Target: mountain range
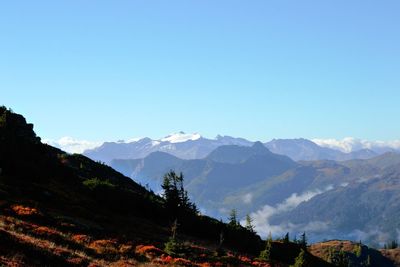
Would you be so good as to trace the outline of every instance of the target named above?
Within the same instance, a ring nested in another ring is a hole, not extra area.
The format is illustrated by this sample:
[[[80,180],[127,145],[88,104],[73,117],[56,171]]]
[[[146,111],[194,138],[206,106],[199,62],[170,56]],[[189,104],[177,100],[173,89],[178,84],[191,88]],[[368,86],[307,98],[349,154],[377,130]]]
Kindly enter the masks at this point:
[[[154,140],[147,137],[132,141],[106,142],[92,149],[85,150],[83,154],[95,160],[101,161],[108,164],[114,159],[136,159],[143,158],[156,151],[168,153],[182,159],[203,159],[219,146],[230,145],[250,146],[256,142],[240,138],[219,135],[213,139],[205,138],[198,134],[187,134],[183,132],[179,132],[160,139]],[[332,160],[341,161],[353,159],[367,159],[384,153],[390,151],[399,151],[391,147],[377,146],[370,145],[369,148],[362,148],[346,152],[340,150],[319,145],[311,140],[301,138],[297,139],[274,139],[263,144],[272,152],[278,154],[285,155],[296,161],[303,160]]]

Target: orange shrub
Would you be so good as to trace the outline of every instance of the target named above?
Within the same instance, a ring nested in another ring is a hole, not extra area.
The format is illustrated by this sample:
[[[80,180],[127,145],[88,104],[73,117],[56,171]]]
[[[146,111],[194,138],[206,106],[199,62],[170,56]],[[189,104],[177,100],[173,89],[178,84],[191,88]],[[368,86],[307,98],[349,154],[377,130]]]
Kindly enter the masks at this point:
[[[254,261],[250,264],[253,266],[260,267],[271,267],[271,265],[267,263],[264,262]]]
[[[182,258],[176,258],[173,260],[174,264],[175,264],[183,266],[193,266],[193,263],[189,260]]]
[[[106,266],[115,267],[130,267],[139,265],[137,263],[137,262],[131,259],[129,260],[119,260],[115,262],[113,262]]]
[[[20,205],[13,205],[11,208],[17,215],[24,216],[38,215],[39,213],[37,209],[35,208],[27,207]]]
[[[49,228],[44,226],[41,226],[34,229],[34,233],[41,235],[50,236],[55,236],[60,235],[60,232],[54,229]]]
[[[162,255],[161,257],[154,260],[153,263],[155,263],[165,265],[170,265],[174,263],[174,260],[171,256],[167,255]]]
[[[117,248],[118,244],[116,240],[111,239],[107,240],[106,239],[102,240],[97,240],[91,243],[90,242],[89,248],[91,248],[100,254],[109,253],[115,254],[118,253],[118,249]]]
[[[75,242],[80,244],[85,243],[89,243],[91,239],[89,236],[82,234],[76,234],[71,237],[71,240],[75,241]]]
[[[85,262],[86,261],[82,258],[78,257],[73,257],[75,258],[69,258],[68,257],[67,262],[70,263],[74,265],[78,265],[83,266]]]
[[[201,263],[197,265],[200,267],[212,267],[212,265],[210,263],[206,262],[205,263]]]
[[[134,252],[133,247],[132,245],[126,244],[122,244],[119,248],[119,253],[124,254],[131,253],[129,252]]]
[[[138,245],[136,248],[136,253],[139,254],[144,255],[148,255],[152,256],[159,255],[163,254],[163,251],[160,249],[152,245]]]
[[[251,263],[252,262],[250,258],[246,256],[239,256],[239,258],[238,256],[239,260],[245,263]]]

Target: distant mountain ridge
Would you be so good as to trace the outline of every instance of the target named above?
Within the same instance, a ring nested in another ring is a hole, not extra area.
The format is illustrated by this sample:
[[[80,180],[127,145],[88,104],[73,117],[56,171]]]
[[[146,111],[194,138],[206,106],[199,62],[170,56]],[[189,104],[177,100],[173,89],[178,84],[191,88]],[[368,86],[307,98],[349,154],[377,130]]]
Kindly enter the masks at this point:
[[[137,140],[130,141],[106,142],[96,148],[85,150],[83,154],[91,159],[104,162],[108,164],[115,159],[138,159],[143,158],[156,151],[168,153],[182,159],[202,159],[206,157],[218,147],[226,145],[234,145],[247,147],[252,146],[255,142],[240,138],[218,135],[213,139],[203,138],[199,133],[189,134],[181,132],[169,135],[163,138],[155,140],[147,137]],[[271,152],[287,156],[296,161],[305,160],[332,160],[341,161],[355,159],[366,159],[374,157],[388,151],[396,151],[393,149],[384,149],[380,146],[377,150],[364,148],[349,152],[345,152],[335,149],[321,146],[310,140],[302,138],[297,139],[274,139],[264,144]]]
[[[153,140],[147,137],[136,141],[126,143],[124,142],[106,142],[97,148],[86,150],[83,154],[94,160],[98,160],[104,162],[109,163],[114,159],[136,159],[143,158],[156,151],[169,153],[170,154],[183,159],[198,159],[206,157],[209,153],[218,147],[224,145],[230,145],[251,146],[253,142],[240,138],[235,138],[228,136],[218,136],[214,139],[210,139],[204,138],[198,134],[187,134],[183,132],[179,132],[158,140]]]

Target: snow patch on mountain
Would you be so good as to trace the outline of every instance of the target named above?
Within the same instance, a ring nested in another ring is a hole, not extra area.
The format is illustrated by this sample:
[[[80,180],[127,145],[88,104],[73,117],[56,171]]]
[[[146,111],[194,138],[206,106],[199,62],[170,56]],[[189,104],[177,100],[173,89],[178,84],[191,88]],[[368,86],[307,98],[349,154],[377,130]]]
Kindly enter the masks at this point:
[[[183,132],[179,132],[179,133],[172,134],[167,136],[167,137],[161,139],[160,141],[165,142],[176,143],[180,143],[192,140],[192,141],[197,140],[201,138],[201,135],[197,133],[191,134],[187,134]]]

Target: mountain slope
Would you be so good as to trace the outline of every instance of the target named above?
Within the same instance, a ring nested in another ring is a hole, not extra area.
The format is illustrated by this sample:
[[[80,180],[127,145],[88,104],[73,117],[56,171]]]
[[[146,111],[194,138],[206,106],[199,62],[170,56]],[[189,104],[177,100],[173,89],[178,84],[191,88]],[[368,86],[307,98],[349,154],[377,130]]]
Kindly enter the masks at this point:
[[[240,145],[222,146],[217,148],[210,153],[206,158],[207,159],[215,162],[236,164],[244,162],[253,156],[268,156],[278,158],[278,157],[283,161],[292,161],[287,158],[283,156],[279,157],[279,156],[272,153],[260,142],[256,142],[251,146],[238,146]]]
[[[339,187],[322,194],[315,196],[308,201],[301,204],[293,210],[274,216],[271,221],[276,224],[289,220],[294,224],[300,225],[315,221],[319,221],[326,224],[327,228],[320,234],[326,237],[347,238],[360,239],[374,243],[382,243],[390,241],[392,236],[397,236],[400,225],[398,218],[400,214],[400,170],[397,164],[396,168],[385,168],[372,178],[367,179],[363,176],[344,187]]]

